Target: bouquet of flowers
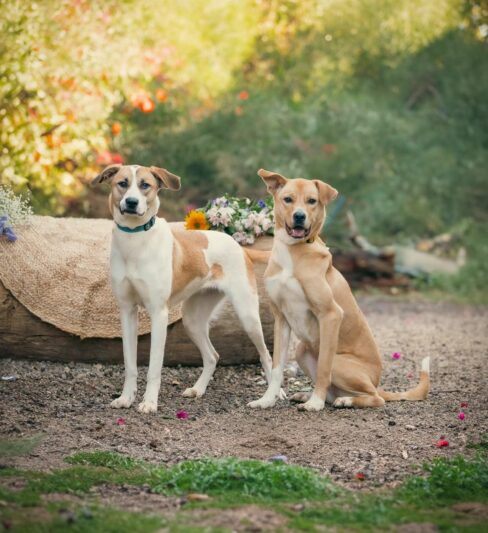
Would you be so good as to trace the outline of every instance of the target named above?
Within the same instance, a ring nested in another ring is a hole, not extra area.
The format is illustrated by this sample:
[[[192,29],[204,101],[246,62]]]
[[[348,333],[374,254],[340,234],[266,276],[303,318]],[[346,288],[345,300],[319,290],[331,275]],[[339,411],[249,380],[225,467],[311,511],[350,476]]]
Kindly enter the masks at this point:
[[[274,235],[273,200],[270,196],[265,200],[254,201],[247,198],[239,198],[226,195],[209,201],[205,207],[190,211],[185,219],[185,228],[190,229],[209,229],[226,232],[234,238],[241,245],[253,244],[257,236]]]

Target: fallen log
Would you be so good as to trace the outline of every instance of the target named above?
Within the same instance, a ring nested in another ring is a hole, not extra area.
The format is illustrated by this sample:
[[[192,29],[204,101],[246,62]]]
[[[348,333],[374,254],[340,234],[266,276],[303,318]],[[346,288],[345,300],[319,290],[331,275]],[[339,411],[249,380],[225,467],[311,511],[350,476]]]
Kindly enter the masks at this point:
[[[78,337],[41,320],[22,305],[0,282],[0,357],[22,358],[58,361],[99,362],[123,362],[121,338]],[[259,359],[257,351],[242,328],[230,303],[225,303],[212,328],[210,336],[221,358],[218,364],[231,365],[257,362]],[[186,334],[181,319],[168,326],[168,332],[164,363],[167,366],[185,365],[200,366],[202,362],[198,350]],[[261,294],[261,318],[266,341],[269,347],[272,343],[273,323],[264,294]],[[138,362],[147,363],[149,358],[150,334],[139,335],[138,352]],[[262,292],[262,273],[264,269],[262,265],[256,265],[259,287]]]

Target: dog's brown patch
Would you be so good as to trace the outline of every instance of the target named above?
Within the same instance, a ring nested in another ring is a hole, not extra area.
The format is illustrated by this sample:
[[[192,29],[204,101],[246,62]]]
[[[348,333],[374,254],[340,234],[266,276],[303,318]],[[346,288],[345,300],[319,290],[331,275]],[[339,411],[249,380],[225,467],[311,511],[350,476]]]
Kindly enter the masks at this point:
[[[217,279],[222,279],[224,275],[223,269],[221,265],[217,263],[214,263],[211,268],[210,270],[212,277],[213,278],[219,280]]]
[[[206,277],[209,273],[209,268],[205,259],[204,250],[208,248],[208,240],[204,232],[192,230],[172,230],[174,238],[173,255],[173,272],[172,295],[173,296],[183,291],[184,289],[193,279]]]

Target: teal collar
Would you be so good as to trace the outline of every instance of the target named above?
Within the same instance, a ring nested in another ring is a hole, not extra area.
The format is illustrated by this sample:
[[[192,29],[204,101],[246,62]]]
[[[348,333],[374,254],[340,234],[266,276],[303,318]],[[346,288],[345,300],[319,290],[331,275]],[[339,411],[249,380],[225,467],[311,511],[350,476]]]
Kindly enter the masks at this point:
[[[153,216],[148,222],[142,225],[131,228],[126,226],[122,226],[117,223],[116,224],[119,229],[124,232],[131,233],[135,233],[143,231],[147,231],[152,228],[155,223],[156,219],[156,216]]]

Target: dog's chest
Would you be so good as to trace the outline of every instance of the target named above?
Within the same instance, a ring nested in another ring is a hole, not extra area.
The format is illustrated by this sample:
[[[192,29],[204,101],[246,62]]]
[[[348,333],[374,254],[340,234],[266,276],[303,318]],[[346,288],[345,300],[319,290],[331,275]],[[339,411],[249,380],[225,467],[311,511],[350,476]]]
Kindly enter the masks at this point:
[[[266,289],[270,298],[283,314],[286,318],[291,328],[299,339],[308,343],[315,344],[318,337],[318,323],[310,308],[308,300],[299,281],[294,274],[292,261],[289,252],[286,250],[279,250],[280,254],[274,254],[273,259],[281,269],[275,274],[266,277],[265,282]]]
[[[165,229],[164,225],[160,224],[151,234],[119,235],[112,245],[111,258],[111,270],[112,284],[117,296],[124,300],[130,300],[147,305],[152,301],[169,298],[172,274],[171,264],[172,260],[172,237]]]

